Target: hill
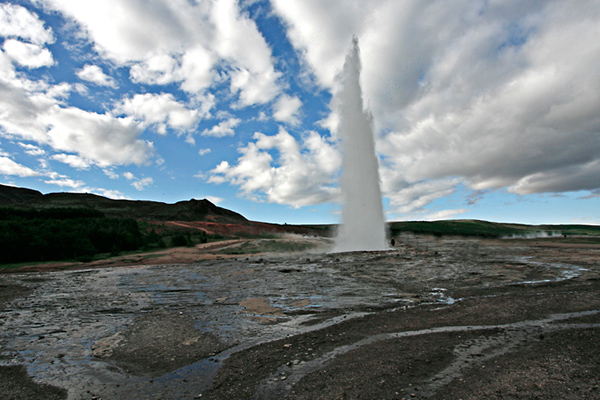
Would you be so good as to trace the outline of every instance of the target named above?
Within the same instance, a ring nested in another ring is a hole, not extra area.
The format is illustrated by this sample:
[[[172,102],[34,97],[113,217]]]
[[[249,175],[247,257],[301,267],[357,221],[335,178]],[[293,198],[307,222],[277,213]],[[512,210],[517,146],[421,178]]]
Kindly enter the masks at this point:
[[[414,221],[392,222],[388,223],[388,228],[391,236],[396,236],[406,232],[417,234],[426,234],[438,236],[459,236],[491,238],[538,238],[564,236],[586,236],[594,238],[600,238],[600,226],[588,225],[531,225],[508,223],[501,223],[476,220],[444,220],[440,221]]]
[[[127,218],[150,221],[202,221],[222,223],[244,223],[249,221],[239,213],[217,206],[205,199],[201,200],[192,199],[171,204],[153,201],[114,200],[99,195],[84,193],[57,193],[43,194],[37,191],[29,189],[0,185],[0,206],[6,206],[17,209],[32,209],[39,210],[53,208],[80,208],[93,210],[101,212],[108,217]]]
[[[0,206],[10,205],[29,202],[43,197],[43,194],[41,192],[30,189],[16,187],[3,185],[0,185]]]
[[[160,250],[168,247],[195,246],[228,238],[251,237],[265,237],[290,233],[310,235],[326,234],[329,230],[313,227],[272,224],[250,221],[240,214],[215,205],[206,199],[182,201],[172,204],[153,201],[115,200],[101,196],[87,193],[55,193],[45,194],[29,189],[0,185],[0,264],[6,265],[27,262],[42,262],[64,260],[90,261],[108,256],[116,256],[123,252]]]

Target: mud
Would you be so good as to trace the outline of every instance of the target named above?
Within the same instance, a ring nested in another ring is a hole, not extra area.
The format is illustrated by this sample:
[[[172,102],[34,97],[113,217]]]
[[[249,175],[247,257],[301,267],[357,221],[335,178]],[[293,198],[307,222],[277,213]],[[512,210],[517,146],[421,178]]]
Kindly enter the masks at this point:
[[[126,372],[135,375],[160,376],[188,365],[224,350],[226,346],[214,335],[202,332],[193,327],[193,323],[182,315],[176,316],[162,310],[157,312],[153,312],[137,319],[127,330],[96,341],[92,347],[93,357],[113,361]]]
[[[431,398],[435,399],[474,398],[600,398],[600,351],[596,344],[600,338],[600,246],[556,239],[534,240],[474,240],[404,236],[397,247],[386,252],[262,254],[225,259],[216,252],[185,264],[122,266],[63,271],[4,274],[0,278],[0,366],[0,386],[12,398],[23,398],[25,387],[47,393],[47,398],[90,399],[176,399],[195,398],[232,399]]]

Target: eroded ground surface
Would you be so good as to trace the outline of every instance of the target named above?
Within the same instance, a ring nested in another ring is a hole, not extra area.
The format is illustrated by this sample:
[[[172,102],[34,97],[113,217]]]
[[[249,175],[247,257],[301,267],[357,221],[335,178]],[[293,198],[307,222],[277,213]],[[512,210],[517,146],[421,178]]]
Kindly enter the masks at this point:
[[[412,398],[453,399],[535,398],[542,399],[600,399],[600,246],[556,239],[539,241],[440,239],[407,236],[391,251],[330,254],[263,254],[225,258],[222,245],[208,258],[206,249],[186,250],[198,262],[185,264],[123,266],[64,271],[19,273],[0,276],[0,391],[11,398],[134,399],[249,399],[393,399]]]

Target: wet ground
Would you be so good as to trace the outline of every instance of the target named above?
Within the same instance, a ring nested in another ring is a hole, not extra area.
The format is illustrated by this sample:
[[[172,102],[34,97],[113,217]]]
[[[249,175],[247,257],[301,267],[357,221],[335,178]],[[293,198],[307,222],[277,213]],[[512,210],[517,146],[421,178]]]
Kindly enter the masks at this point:
[[[225,259],[214,257],[190,264],[100,268],[66,271],[20,273],[0,276],[0,391],[16,398],[121,399],[172,399],[199,398],[232,399],[432,398],[437,399],[480,398],[600,399],[600,245],[558,239],[493,241],[404,236],[397,247],[387,252],[265,254]]]

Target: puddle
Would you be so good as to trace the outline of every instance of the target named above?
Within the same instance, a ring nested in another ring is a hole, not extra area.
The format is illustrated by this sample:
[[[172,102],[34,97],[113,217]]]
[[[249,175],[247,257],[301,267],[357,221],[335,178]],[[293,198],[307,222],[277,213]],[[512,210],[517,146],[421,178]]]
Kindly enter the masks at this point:
[[[542,267],[557,274],[558,275],[550,279],[532,280],[518,282],[521,284],[535,284],[555,282],[559,282],[576,278],[580,276],[585,272],[591,271],[590,270],[576,265],[560,263],[552,263],[533,261],[531,257],[518,257],[516,260],[527,264]]]
[[[432,288],[430,294],[432,296],[436,299],[437,302],[440,302],[448,305],[452,305],[456,302],[461,300],[463,299],[455,299],[447,294],[447,289],[443,288]]]

